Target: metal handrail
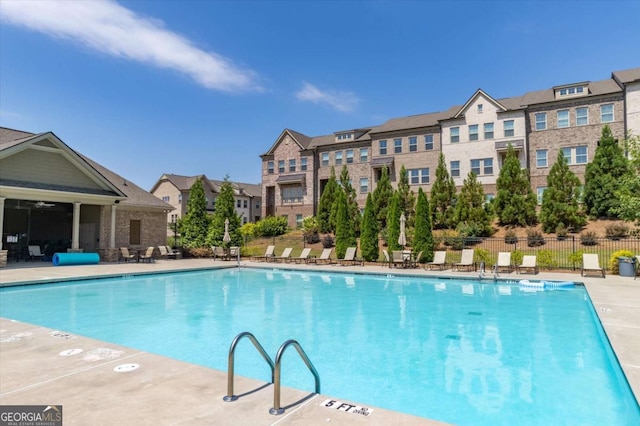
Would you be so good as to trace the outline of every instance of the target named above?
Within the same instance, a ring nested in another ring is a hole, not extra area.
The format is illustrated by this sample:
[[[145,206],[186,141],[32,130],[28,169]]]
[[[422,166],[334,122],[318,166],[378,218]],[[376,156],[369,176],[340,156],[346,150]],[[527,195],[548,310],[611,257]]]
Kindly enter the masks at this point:
[[[271,369],[271,383],[274,383],[274,374],[275,368],[274,363],[262,346],[252,333],[248,332],[242,332],[235,337],[230,346],[228,358],[228,372],[227,395],[223,397],[223,401],[229,402],[237,400],[238,396],[234,394],[234,368],[235,348],[240,340],[245,337],[249,338],[255,347],[269,365]]]
[[[288,346],[293,345],[310,371],[312,372],[315,380],[315,393],[320,394],[320,381],[319,374],[302,348],[296,340],[290,339],[283,343],[279,349],[275,358],[274,389],[274,407],[269,410],[269,413],[273,415],[278,415],[283,414],[285,410],[280,405],[281,374],[281,363],[284,352]]]

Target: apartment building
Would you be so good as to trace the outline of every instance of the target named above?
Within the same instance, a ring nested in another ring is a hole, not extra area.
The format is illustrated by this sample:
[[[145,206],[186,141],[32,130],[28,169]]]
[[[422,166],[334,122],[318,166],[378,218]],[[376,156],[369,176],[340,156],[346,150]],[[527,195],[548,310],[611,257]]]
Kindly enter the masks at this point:
[[[193,184],[199,179],[203,182],[206,205],[206,211],[212,215],[215,210],[216,200],[223,182],[219,180],[210,180],[204,175],[186,176],[171,174],[163,174],[153,186],[149,192],[175,209],[167,214],[167,223],[173,223],[186,214],[190,191]],[[236,212],[241,218],[241,223],[255,222],[261,219],[261,207],[262,192],[261,185],[231,182],[234,192]],[[169,235],[173,235],[172,231],[167,230]]]
[[[440,153],[444,154],[449,173],[459,189],[470,171],[475,172],[489,200],[495,196],[497,179],[509,146],[514,148],[522,166],[530,171],[532,189],[541,197],[546,185],[546,178],[559,153],[563,153],[574,173],[583,181],[586,164],[592,160],[603,126],[609,124],[615,137],[621,139],[629,131],[640,135],[640,68],[612,72],[611,78],[599,81],[564,84],[514,97],[496,99],[480,88],[464,103],[453,106],[444,111],[391,119],[380,125],[340,131],[327,135],[312,137],[286,128],[262,157],[263,216],[286,216],[291,227],[299,226],[304,216],[315,214],[318,202],[333,166],[338,176],[346,164],[360,207],[364,207],[367,195],[374,190],[384,166],[388,167],[392,185],[396,187],[402,165],[407,169],[410,186],[416,193],[421,186],[428,194],[434,179]]]

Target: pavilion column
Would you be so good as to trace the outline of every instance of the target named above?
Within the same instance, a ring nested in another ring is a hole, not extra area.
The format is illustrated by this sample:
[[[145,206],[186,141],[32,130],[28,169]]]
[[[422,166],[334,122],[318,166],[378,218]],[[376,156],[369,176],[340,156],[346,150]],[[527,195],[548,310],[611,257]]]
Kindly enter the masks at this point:
[[[109,248],[115,248],[115,242],[116,214],[117,206],[118,205],[115,204],[111,205],[111,218],[110,233],[109,244]]]
[[[5,197],[0,197],[0,250],[4,249],[3,248],[3,242],[2,238],[3,234],[4,216]]]
[[[81,203],[77,202],[74,202],[73,216],[72,237],[72,246],[71,248],[75,250],[79,249],[79,238],[80,216],[80,209]]]

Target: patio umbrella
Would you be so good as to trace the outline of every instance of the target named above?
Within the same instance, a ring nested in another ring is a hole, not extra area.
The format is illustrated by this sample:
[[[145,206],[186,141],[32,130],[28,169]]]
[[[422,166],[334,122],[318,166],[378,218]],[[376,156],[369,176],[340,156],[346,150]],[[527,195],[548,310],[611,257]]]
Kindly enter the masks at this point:
[[[400,219],[400,232],[398,240],[398,244],[402,246],[404,250],[406,243],[405,225],[406,219],[404,213],[402,213]]]
[[[225,229],[223,238],[223,242],[225,243],[229,243],[231,240],[231,238],[229,234],[229,222],[228,218],[226,218],[224,223],[225,225]]]

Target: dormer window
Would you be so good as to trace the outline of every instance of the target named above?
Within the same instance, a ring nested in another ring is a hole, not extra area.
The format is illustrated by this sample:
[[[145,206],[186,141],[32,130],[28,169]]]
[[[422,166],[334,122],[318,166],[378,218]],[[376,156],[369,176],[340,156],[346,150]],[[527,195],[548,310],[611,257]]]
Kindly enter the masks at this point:
[[[587,83],[576,84],[578,85],[558,87],[554,88],[555,90],[555,95],[556,99],[564,97],[569,97],[585,95],[588,91],[587,90]]]
[[[336,134],[336,140],[339,141],[349,140],[353,139],[353,134],[351,133],[340,133]]]

